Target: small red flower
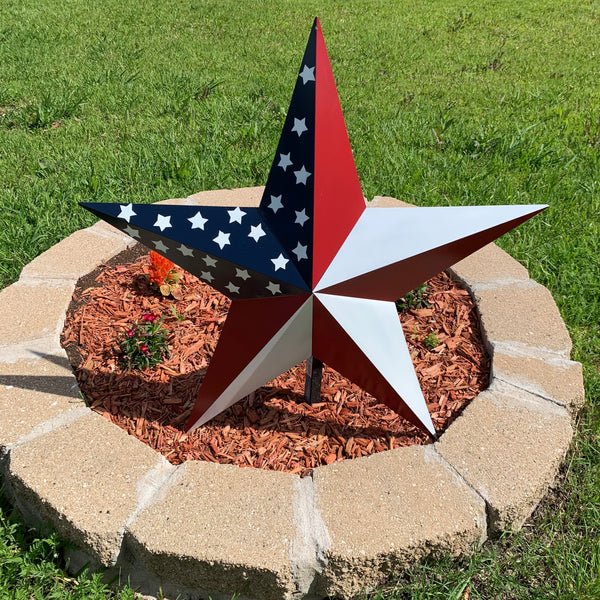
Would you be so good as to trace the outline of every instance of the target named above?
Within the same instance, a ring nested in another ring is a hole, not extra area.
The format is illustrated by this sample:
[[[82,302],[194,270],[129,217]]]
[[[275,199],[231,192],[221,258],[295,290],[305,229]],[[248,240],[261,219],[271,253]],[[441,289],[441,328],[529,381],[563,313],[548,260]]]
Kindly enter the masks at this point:
[[[134,333],[134,331],[132,330],[128,330],[130,331],[127,331],[126,335],[129,337],[133,337]]]
[[[142,315],[142,320],[152,323],[157,319],[157,316],[151,313],[147,313],[147,314]]]
[[[142,352],[147,354],[148,352],[148,346],[144,344],[140,346],[140,349]]]

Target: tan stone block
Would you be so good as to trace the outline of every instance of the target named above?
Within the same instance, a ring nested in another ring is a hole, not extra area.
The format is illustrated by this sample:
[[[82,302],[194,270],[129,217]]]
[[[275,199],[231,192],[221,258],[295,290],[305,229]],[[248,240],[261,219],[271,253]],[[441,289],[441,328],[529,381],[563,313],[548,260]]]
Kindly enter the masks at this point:
[[[409,203],[405,202],[392,197],[382,196],[375,196],[371,201],[367,202],[367,207],[413,207],[416,205]]]
[[[143,491],[138,484],[149,471],[164,459],[144,444],[91,411],[87,416],[11,450],[9,470],[12,485],[16,496],[22,499],[38,513],[43,521],[49,521],[62,537],[72,542],[101,564],[108,565],[113,561],[121,546],[122,533],[126,523],[143,499]]]
[[[502,283],[508,283],[516,281],[525,281],[529,279],[527,270],[517,261],[494,243],[490,243],[449,268],[452,276],[469,286],[479,284],[488,284],[493,282]]]
[[[262,197],[264,190],[264,186],[251,187],[232,189],[212,190],[199,192],[190,196],[186,199],[189,203],[194,204],[212,206],[258,206]]]
[[[492,369],[492,376],[543,397],[551,399],[567,408],[572,416],[576,415],[585,402],[585,395],[582,371],[582,367],[580,363],[559,358],[512,355],[500,352],[496,349],[493,354]]]
[[[184,463],[177,472],[162,498],[140,513],[129,529],[126,540],[133,554],[162,581],[197,590],[207,595],[231,594],[235,592],[258,599],[273,600],[286,596],[293,588],[289,553],[295,530],[292,505],[295,476],[284,473],[196,461]]]
[[[462,414],[441,437],[435,446],[440,453],[486,501],[488,508],[488,525],[490,535],[496,535],[507,529],[518,529],[533,511],[555,478],[559,467],[569,447],[573,434],[570,416],[564,408],[519,389],[496,381],[490,389],[482,393],[471,402]]]
[[[121,241],[116,237],[98,234],[89,229],[77,231],[37,257],[22,270],[21,280],[36,279],[62,279],[75,281],[88,273],[120,252],[137,243],[131,237]]]
[[[51,424],[61,419],[68,419],[77,415],[85,405],[79,394],[79,389],[65,353],[58,352],[52,355],[44,355],[37,359],[20,360],[13,363],[0,362],[0,437],[0,453],[7,446],[41,429],[44,423]]]
[[[32,283],[18,282],[0,291],[0,305],[3,317],[0,323],[0,346],[27,341],[54,335],[58,338],[63,327],[66,310],[70,302],[74,287],[74,283],[58,283],[40,282]]]
[[[450,552],[455,555],[468,550],[486,535],[485,503],[440,458],[432,446],[412,446],[319,468],[314,471],[316,505],[329,534],[331,546],[325,554],[327,563],[319,579],[322,593],[337,597],[353,597],[362,591],[379,585],[397,569],[403,569],[426,555]]]
[[[492,345],[496,342],[514,342],[536,348],[557,353],[568,358],[572,345],[568,332],[550,292],[544,287],[530,280],[525,282],[490,288],[477,288],[474,293],[484,336]]]

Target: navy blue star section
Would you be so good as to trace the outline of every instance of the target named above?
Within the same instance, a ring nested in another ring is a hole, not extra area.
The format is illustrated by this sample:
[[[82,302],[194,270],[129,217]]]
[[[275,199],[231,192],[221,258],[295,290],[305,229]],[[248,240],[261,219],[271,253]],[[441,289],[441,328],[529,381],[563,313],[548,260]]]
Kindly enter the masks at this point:
[[[115,227],[174,262],[232,299],[304,294],[310,291],[287,252],[272,232],[268,223],[257,207],[202,207],[132,204],[81,203],[83,206]]]
[[[317,21],[315,20],[309,38],[277,150],[260,205],[261,213],[270,225],[278,238],[286,253],[303,278],[308,288],[312,288],[313,211],[315,158],[315,99],[316,77],[316,43]]]

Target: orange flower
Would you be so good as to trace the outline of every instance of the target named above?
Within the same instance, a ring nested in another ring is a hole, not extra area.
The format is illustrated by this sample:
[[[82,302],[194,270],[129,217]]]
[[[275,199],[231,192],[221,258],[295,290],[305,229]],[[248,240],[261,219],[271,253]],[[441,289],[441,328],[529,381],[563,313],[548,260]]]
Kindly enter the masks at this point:
[[[150,281],[155,284],[160,288],[166,281],[171,271],[175,266],[173,262],[153,251],[150,251],[150,260],[151,262],[149,272]]]

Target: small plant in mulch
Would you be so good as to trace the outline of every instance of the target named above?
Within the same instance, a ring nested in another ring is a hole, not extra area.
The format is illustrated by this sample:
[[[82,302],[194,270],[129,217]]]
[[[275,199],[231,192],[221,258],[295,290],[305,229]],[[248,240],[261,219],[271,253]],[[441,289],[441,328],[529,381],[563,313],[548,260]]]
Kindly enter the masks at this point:
[[[396,307],[399,312],[404,312],[408,310],[426,308],[430,308],[431,305],[428,301],[428,297],[431,289],[425,284],[421,284],[396,301]]]
[[[165,317],[159,319],[156,314],[149,313],[142,315],[142,321],[136,323],[125,333],[120,345],[126,366],[129,371],[136,370],[143,370],[160,364],[168,353],[168,348],[166,342],[167,331],[162,326]]]
[[[155,291],[159,291],[164,297],[171,296],[176,299],[181,299],[181,289],[179,285],[182,275],[175,267],[174,263],[154,251],[150,251],[149,281]]]

